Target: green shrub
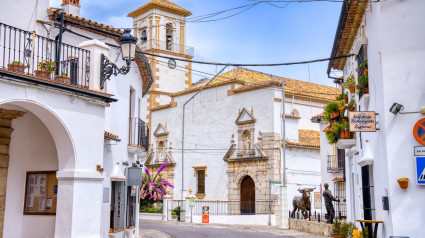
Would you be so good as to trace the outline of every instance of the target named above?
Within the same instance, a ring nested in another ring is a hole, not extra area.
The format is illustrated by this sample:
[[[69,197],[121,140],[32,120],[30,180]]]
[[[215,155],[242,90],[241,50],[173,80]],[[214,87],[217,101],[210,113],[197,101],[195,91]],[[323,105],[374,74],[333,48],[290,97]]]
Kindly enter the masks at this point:
[[[332,230],[333,235],[334,234],[340,234],[341,230],[341,224],[339,220],[337,219],[335,219]]]

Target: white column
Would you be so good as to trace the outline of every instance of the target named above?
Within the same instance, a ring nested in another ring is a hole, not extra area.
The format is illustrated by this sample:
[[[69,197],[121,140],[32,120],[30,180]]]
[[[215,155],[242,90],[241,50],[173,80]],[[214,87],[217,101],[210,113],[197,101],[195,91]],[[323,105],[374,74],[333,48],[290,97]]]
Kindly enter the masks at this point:
[[[55,237],[60,238],[89,237],[101,237],[101,216],[102,190],[102,180],[105,178],[98,172],[61,171],[57,171],[58,187],[58,198],[55,229]]]
[[[90,51],[90,77],[89,88],[93,90],[101,90],[100,87],[100,77],[101,73],[100,70],[101,60],[101,56],[103,53],[106,57],[107,56],[110,49],[105,43],[95,39],[96,40],[91,40],[85,41],[78,45],[77,47]]]
[[[170,195],[165,195],[163,198],[163,220],[166,221],[167,221],[167,219],[171,217],[171,211],[170,213],[168,212],[169,208],[168,209],[169,203],[169,202],[172,198],[172,196]]]

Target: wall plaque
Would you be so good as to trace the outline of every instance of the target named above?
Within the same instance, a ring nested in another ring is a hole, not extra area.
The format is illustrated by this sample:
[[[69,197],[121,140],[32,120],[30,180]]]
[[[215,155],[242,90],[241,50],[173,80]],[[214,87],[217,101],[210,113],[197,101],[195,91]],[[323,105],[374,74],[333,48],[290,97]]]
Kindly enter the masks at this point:
[[[371,111],[366,111],[368,112],[349,112],[349,131],[352,132],[375,132],[376,130],[376,123],[375,112]]]

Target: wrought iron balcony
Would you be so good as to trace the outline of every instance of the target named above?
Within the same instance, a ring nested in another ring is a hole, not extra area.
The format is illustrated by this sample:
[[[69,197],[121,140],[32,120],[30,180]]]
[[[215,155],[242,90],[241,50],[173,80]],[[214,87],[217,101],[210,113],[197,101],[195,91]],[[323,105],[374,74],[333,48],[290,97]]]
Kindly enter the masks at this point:
[[[175,53],[188,55],[190,56],[194,56],[194,48],[189,46],[184,45],[176,44],[169,42],[162,41],[156,40],[152,40],[152,42],[150,46],[149,40],[144,40],[146,41],[141,42],[141,47],[143,51],[151,49],[158,49],[166,51],[170,51]]]
[[[22,75],[30,76],[39,79],[60,84],[71,85],[85,88],[89,88],[90,62],[90,52],[86,50],[50,39],[24,30],[0,23],[0,70],[6,71]]]
[[[344,155],[327,155],[327,172],[334,173],[343,171],[344,165]]]
[[[149,129],[145,122],[139,118],[135,117],[137,118],[130,118],[129,139],[129,146],[143,147],[146,150],[150,149],[149,148]]]

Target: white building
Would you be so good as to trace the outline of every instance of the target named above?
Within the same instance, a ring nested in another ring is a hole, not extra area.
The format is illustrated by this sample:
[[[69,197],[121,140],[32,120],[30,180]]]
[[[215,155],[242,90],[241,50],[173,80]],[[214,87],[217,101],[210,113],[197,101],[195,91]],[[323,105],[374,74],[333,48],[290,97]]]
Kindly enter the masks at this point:
[[[148,147],[147,129],[142,119],[146,112],[141,106],[143,97],[152,83],[153,79],[149,64],[142,54],[138,54],[127,75],[112,76],[102,89],[101,74],[101,55],[114,59],[119,67],[126,64],[121,60],[118,39],[124,31],[79,17],[79,1],[63,0],[65,30],[62,36],[62,44],[53,41],[59,33],[61,15],[60,10],[49,8],[49,0],[3,1],[0,17],[0,172],[0,237],[138,237],[138,187],[132,185],[134,172],[139,181],[142,173],[137,163],[145,158]],[[30,32],[25,31],[30,23]],[[43,72],[43,62],[47,65]],[[52,71],[50,76],[45,71]],[[37,76],[36,70],[41,70]]]
[[[414,238],[424,237],[423,230],[425,205],[423,201],[425,194],[425,186],[418,185],[415,159],[414,146],[422,146],[414,137],[412,133],[415,123],[425,117],[418,112],[424,105],[425,72],[422,61],[425,55],[425,30],[422,25],[425,18],[422,12],[425,6],[425,2],[420,0],[406,1],[357,1],[344,1],[332,51],[332,57],[348,54],[355,54],[355,57],[337,59],[330,62],[328,72],[332,69],[343,71],[345,81],[352,74],[356,79],[359,75],[356,70],[364,59],[368,59],[368,81],[369,93],[363,92],[359,96],[351,94],[357,102],[357,111],[369,111],[376,112],[377,132],[356,132],[355,138],[350,140],[338,140],[335,147],[347,150],[345,162],[348,220],[353,221],[358,219],[377,220],[383,221],[378,230],[378,237],[403,236]],[[395,115],[389,111],[394,103],[403,105],[401,112],[414,112],[406,114],[400,113]],[[396,179],[407,177],[409,180],[408,189],[401,189]],[[389,202],[388,208],[384,202],[387,198]],[[366,74],[361,69],[359,74]]]

